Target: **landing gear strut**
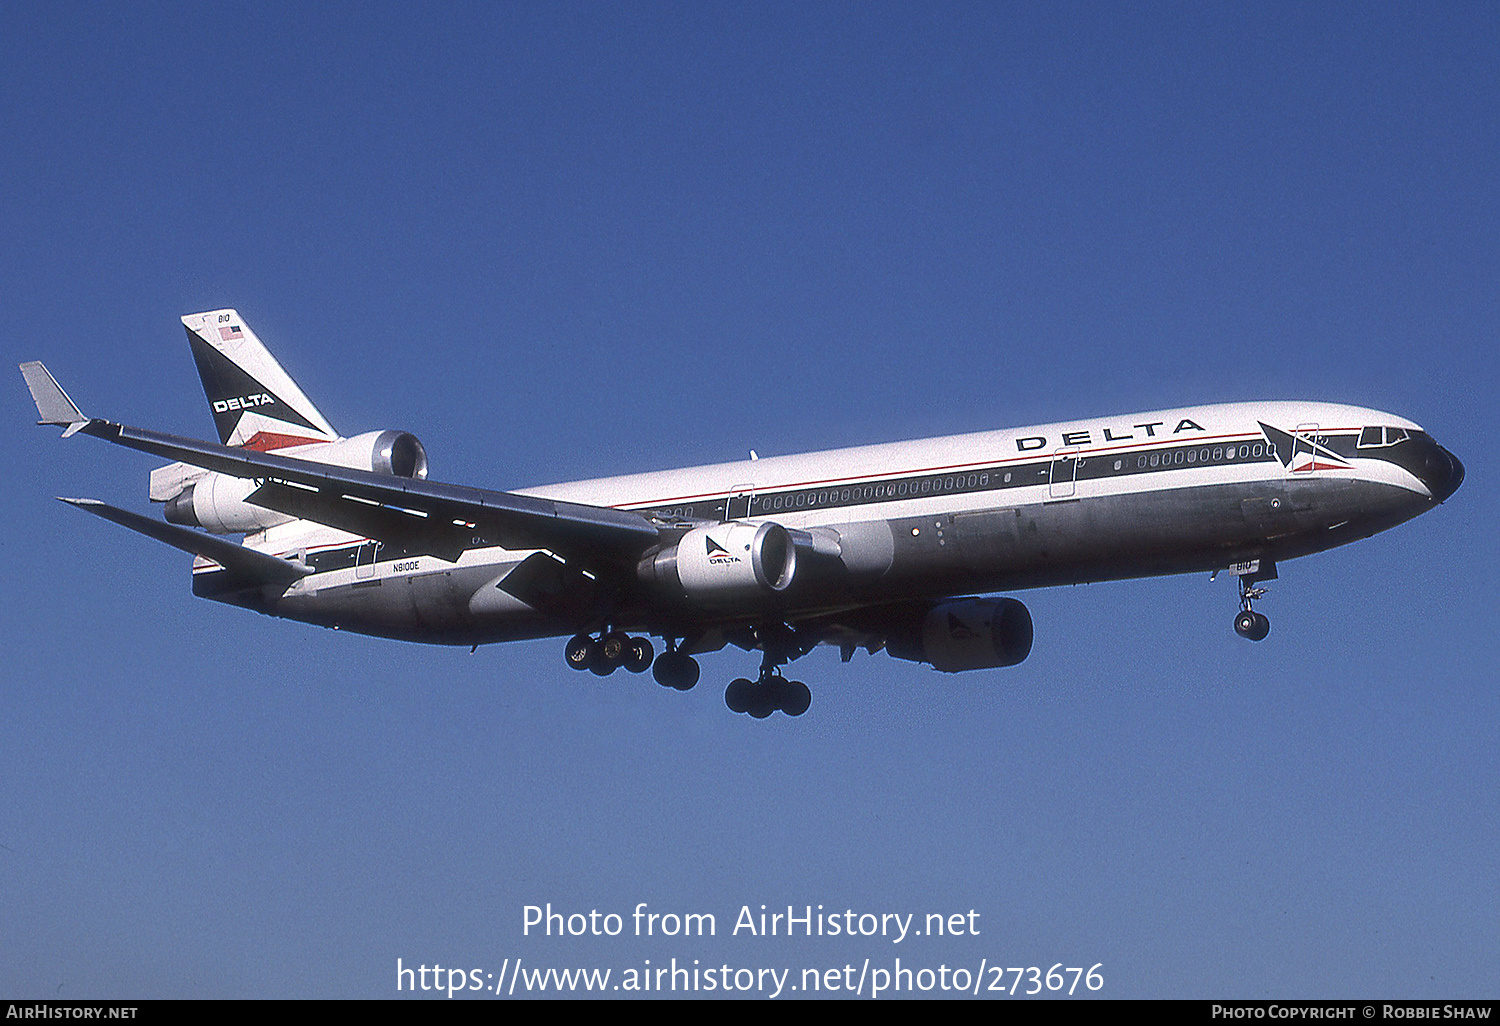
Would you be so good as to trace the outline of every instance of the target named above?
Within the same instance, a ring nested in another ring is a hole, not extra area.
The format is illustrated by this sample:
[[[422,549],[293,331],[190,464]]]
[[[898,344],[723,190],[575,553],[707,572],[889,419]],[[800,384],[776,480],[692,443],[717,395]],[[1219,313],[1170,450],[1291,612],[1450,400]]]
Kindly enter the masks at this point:
[[[757,634],[764,653],[760,672],[755,682],[740,677],[729,684],[725,692],[725,703],[735,713],[747,713],[754,718],[763,719],[778,709],[789,716],[796,717],[806,712],[810,705],[811,695],[807,685],[799,681],[789,681],[778,672],[777,666],[805,653],[805,649],[797,642],[794,631],[784,625],[776,625],[770,628],[758,629]]]
[[[1239,575],[1240,604],[1241,610],[1234,619],[1234,629],[1240,636],[1252,641],[1260,641],[1267,637],[1270,629],[1269,619],[1264,615],[1253,610],[1252,602],[1265,594],[1266,588],[1254,586],[1260,581],[1276,579],[1277,575],[1274,563],[1267,561],[1265,568]]]

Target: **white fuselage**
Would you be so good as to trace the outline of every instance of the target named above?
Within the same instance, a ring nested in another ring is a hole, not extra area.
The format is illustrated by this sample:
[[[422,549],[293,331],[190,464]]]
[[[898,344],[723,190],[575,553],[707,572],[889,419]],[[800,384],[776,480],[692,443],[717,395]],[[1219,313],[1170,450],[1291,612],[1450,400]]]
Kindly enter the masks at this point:
[[[770,521],[804,531],[823,531],[854,572],[852,584],[807,596],[805,609],[838,608],[911,594],[931,596],[1227,566],[1241,558],[1288,558],[1357,538],[1413,516],[1433,502],[1431,490],[1411,467],[1390,458],[1397,446],[1359,446],[1371,427],[1410,434],[1413,446],[1426,437],[1412,421],[1379,411],[1322,403],[1268,402],[1213,405],[851,448],[589,480],[519,490],[519,494],[632,510],[689,523]],[[372,541],[296,521],[249,538],[246,543],[278,555],[312,557],[318,572],[292,585],[280,604],[285,614],[385,633],[437,622],[465,637],[505,631],[505,622],[534,620],[535,610],[495,585],[532,552],[476,547],[452,563],[431,555],[381,551]],[[441,574],[462,582],[433,591],[443,612],[427,615],[406,595],[394,599],[396,582]],[[1278,453],[1268,429],[1283,432],[1306,453]],[[706,620],[754,613],[702,612]],[[316,560],[325,552],[344,553],[340,560]],[[545,624],[530,622],[526,632],[547,631]],[[382,602],[369,593],[385,585]]]

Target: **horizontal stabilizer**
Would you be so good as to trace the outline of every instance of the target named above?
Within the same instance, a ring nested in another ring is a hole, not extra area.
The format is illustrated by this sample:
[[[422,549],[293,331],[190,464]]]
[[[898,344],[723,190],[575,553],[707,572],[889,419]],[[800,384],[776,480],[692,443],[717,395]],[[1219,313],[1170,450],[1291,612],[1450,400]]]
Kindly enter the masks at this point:
[[[65,427],[64,437],[71,436],[88,421],[41,362],[31,361],[19,365],[39,413],[39,424]]]
[[[273,555],[244,547],[229,540],[208,535],[187,528],[165,523],[91,499],[58,497],[62,501],[177,548],[206,558],[228,569],[269,583],[288,584],[312,572],[311,568],[299,562],[284,560]]]

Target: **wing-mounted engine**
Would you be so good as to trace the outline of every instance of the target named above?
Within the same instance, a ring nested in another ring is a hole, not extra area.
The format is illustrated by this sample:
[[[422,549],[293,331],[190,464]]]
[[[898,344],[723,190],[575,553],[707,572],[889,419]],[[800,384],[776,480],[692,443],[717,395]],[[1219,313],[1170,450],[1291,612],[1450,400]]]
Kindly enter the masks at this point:
[[[1033,640],[1033,624],[1027,606],[1013,598],[986,599],[964,598],[937,603],[924,613],[918,608],[886,630],[886,650],[893,657],[930,664],[939,671],[948,672],[1004,667],[1018,664],[1028,656]]]
[[[170,523],[203,528],[215,534],[250,533],[293,521],[294,517],[244,501],[260,485],[257,480],[208,471],[178,463],[152,472],[151,500],[166,503],[165,518]],[[369,432],[346,439],[277,450],[276,455],[317,463],[421,480],[428,476],[428,459],[424,445],[411,433],[390,430]]]
[[[775,522],[758,523],[729,522],[690,529],[678,542],[647,557],[637,569],[641,579],[705,606],[770,603],[792,596],[802,586],[841,567],[837,541],[818,534],[787,528]]]

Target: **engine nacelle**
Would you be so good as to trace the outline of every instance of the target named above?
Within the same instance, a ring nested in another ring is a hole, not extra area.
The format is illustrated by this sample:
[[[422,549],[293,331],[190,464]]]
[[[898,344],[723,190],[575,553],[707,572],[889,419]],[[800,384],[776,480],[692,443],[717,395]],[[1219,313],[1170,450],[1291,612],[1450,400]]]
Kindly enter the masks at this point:
[[[730,522],[691,529],[674,545],[643,561],[638,570],[642,578],[704,604],[715,605],[771,599],[786,592],[796,582],[801,564],[813,553],[813,538],[775,523],[756,524]]]
[[[204,528],[213,534],[250,533],[293,521],[294,517],[245,502],[245,497],[259,485],[254,481],[211,472],[191,483],[167,502],[164,512],[165,519],[171,523]]]
[[[1033,642],[1033,624],[1027,606],[1013,598],[987,599],[967,598],[942,602],[931,608],[921,620],[892,631],[887,635],[886,649],[893,657],[928,663],[943,673],[1017,665],[1027,657]]]
[[[204,472],[166,500],[165,519],[171,523],[203,528],[215,534],[250,533],[293,521],[294,517],[245,502],[245,498],[258,486],[254,481],[214,472]],[[317,463],[410,478],[425,479],[428,471],[427,453],[419,440],[409,433],[388,430],[367,433],[335,442],[321,443],[279,450],[275,454]]]
[[[317,463],[370,471],[374,473],[425,480],[428,473],[428,460],[425,448],[413,434],[393,430],[369,432],[335,442],[321,443],[279,450],[274,454]]]

